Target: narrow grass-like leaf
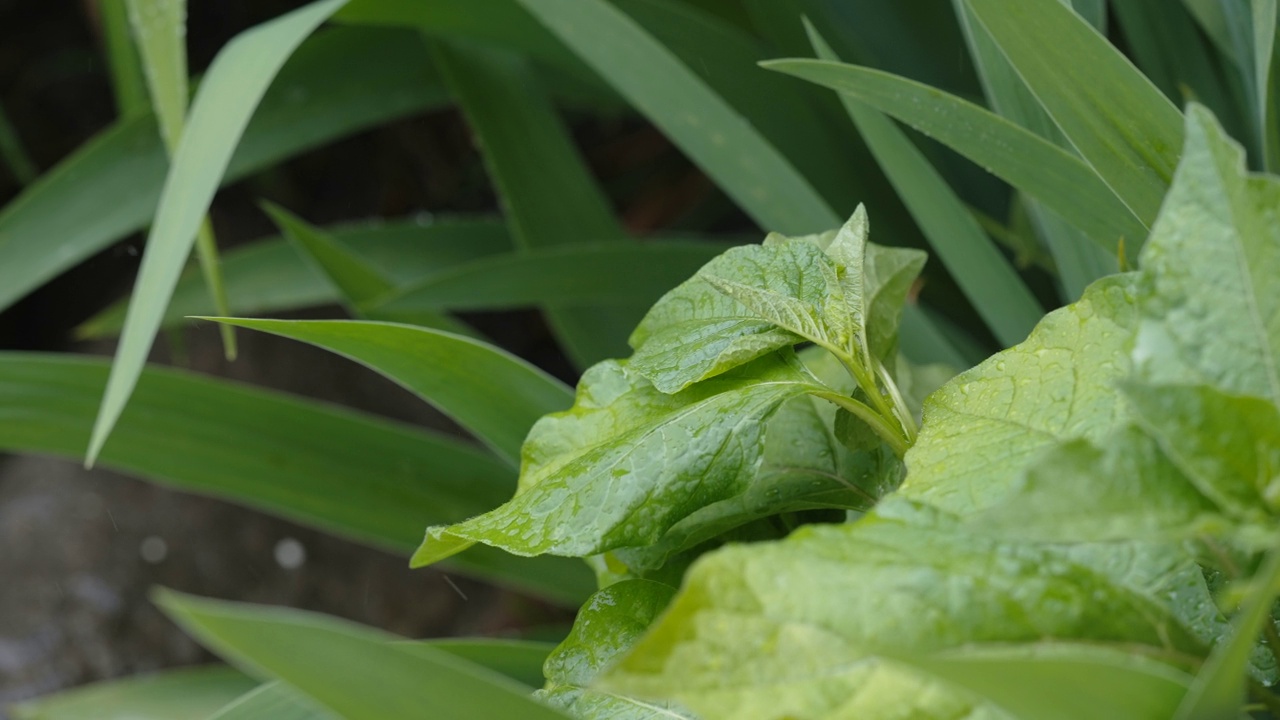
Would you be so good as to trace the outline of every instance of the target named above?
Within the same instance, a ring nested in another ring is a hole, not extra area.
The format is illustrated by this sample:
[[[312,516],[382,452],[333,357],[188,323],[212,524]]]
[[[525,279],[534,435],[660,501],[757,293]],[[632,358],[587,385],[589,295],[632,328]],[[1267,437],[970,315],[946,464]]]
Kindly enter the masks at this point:
[[[1176,165],[1182,142],[1181,114],[1160,91],[1094,29],[1057,0],[966,0],[977,18],[1076,149],[1145,225],[1153,222]]]
[[[697,164],[705,170],[761,227],[789,234],[824,231],[840,225],[840,218],[776,148],[675,56],[624,13],[602,0],[519,0],[522,4],[673,140]]]
[[[394,282],[384,273],[346,247],[341,242],[309,225],[293,214],[272,203],[265,203],[263,207],[287,239],[293,243],[298,254],[314,263],[315,267],[331,280],[347,303],[349,309],[359,314],[360,308],[377,298],[386,295],[394,289]]]
[[[339,226],[325,229],[327,235],[401,287],[424,282],[435,276],[486,257],[504,254],[511,250],[511,238],[501,220],[461,217],[444,217],[427,224],[417,220],[402,220],[385,223]],[[223,264],[234,316],[268,315],[308,307],[342,302],[342,298],[330,279],[299,254],[295,245],[279,238],[266,239],[228,253]],[[186,317],[215,315],[200,274],[188,271],[178,283],[161,327],[170,328],[183,323]],[[106,337],[119,333],[128,303],[121,300],[80,325],[74,333],[80,338]]]
[[[626,241],[626,234],[614,216],[608,200],[580,159],[568,132],[538,84],[527,61],[507,53],[440,42],[433,47],[438,66],[479,137],[490,174],[503,197],[517,247],[523,251],[588,242]],[[643,313],[643,308],[561,309],[551,305],[544,307],[551,325],[573,360],[582,368],[605,358],[625,354],[625,335]]]
[[[393,720],[428,717],[445,717],[457,720],[489,720],[493,718],[520,718],[524,720],[564,720],[567,716],[530,698],[526,687],[492,671],[425,644],[393,644],[385,633],[333,618],[299,611],[206,600],[165,591],[155,594],[156,602],[175,620],[210,648],[254,673],[277,678],[348,720]]]
[[[243,695],[202,720],[339,720],[336,716],[282,682],[274,681],[264,683],[254,690]]]
[[[28,185],[37,177],[38,170],[27,154],[17,133],[2,106],[0,106],[0,157],[4,162],[15,179],[22,185]]]
[[[104,0],[98,4],[101,19],[103,39],[106,47],[107,62],[118,115],[124,118],[131,118],[146,114],[149,104],[138,52],[132,40],[126,4],[129,0]]]
[[[1036,199],[1040,200],[1086,232],[1097,243],[1113,253],[1119,237],[1145,237],[1146,228],[1085,162],[1050,142],[981,107],[922,84],[877,70],[823,60],[796,59],[767,62],[765,66],[830,88],[883,112],[942,142]]]
[[[530,428],[542,415],[563,410],[572,404],[572,391],[558,380],[499,348],[465,337],[426,328],[380,322],[255,320],[216,318],[217,321],[287,337],[328,349],[374,369],[423,398],[462,425],[513,466],[519,466],[520,448]]]
[[[120,121],[42,177],[0,213],[0,305],[3,309],[64,270],[148,223],[155,211],[167,167],[164,150],[154,119],[150,116]],[[230,181],[296,153],[369,126],[448,102],[414,32],[348,27],[319,33],[299,48],[268,91],[232,159],[223,181]]]
[[[492,508],[508,498],[515,481],[510,467],[489,455],[455,440],[317,403],[169,370],[149,369],[143,372],[134,401],[122,415],[115,441],[103,450],[102,465],[182,489],[225,498],[387,549],[404,552],[418,546],[424,524],[461,519]],[[0,449],[77,457],[87,440],[99,390],[107,375],[107,362],[56,355],[9,353],[0,355]],[[594,585],[581,563],[516,561],[500,552],[474,552],[458,557],[455,568],[566,602],[579,602]]]
[[[1255,120],[1258,127],[1261,156],[1260,166],[1273,171],[1280,163],[1277,157],[1280,153],[1280,127],[1274,122],[1271,101],[1274,94],[1272,73],[1275,62],[1275,46],[1277,31],[1277,0],[1252,0],[1254,80],[1255,84]]]
[[[173,162],[153,225],[97,421],[86,454],[86,465],[91,465],[101,450],[133,390],[160,325],[164,306],[168,303],[208,207],[226,169],[234,149],[268,85],[295,47],[346,0],[321,0],[241,34],[220,52],[207,74],[192,106],[190,121],[173,156]]]
[[[174,670],[122,680],[102,682],[25,702],[12,708],[14,720],[202,720],[229,702],[254,688],[257,683],[240,672],[224,666],[211,666],[192,669]]]
[[[967,210],[963,203],[901,130],[877,110],[843,94],[842,99],[851,117],[937,254],[1000,342],[1007,346],[1021,342],[1045,312],[1013,268]],[[811,28],[811,38],[820,57],[826,60],[837,60],[830,48]]]
[[[497,255],[468,263],[413,285],[405,287],[371,307],[380,311],[447,309],[458,310],[484,310],[553,303],[559,306],[594,306],[599,304],[652,305],[667,291],[695,273],[697,269],[732,245],[710,242],[649,241],[642,243],[592,243],[521,253]]]

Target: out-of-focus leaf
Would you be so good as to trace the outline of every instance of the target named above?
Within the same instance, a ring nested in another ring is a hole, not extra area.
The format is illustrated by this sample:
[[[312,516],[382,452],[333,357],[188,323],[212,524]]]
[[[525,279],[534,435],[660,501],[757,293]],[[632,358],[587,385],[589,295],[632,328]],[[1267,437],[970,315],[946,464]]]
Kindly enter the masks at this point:
[[[152,369],[144,370],[135,401],[123,414],[115,441],[103,451],[103,465],[186,490],[225,498],[384,548],[401,551],[416,547],[425,523],[454,521],[490,509],[507,498],[514,484],[510,468],[495,458],[454,440],[320,404],[173,371]],[[0,449],[77,457],[86,442],[96,404],[96,394],[107,374],[106,362],[58,355],[0,353]],[[579,563],[517,560],[493,551],[460,556],[455,568],[567,602],[579,602],[592,587],[590,575]]]
[[[340,720],[334,715],[283,683],[276,681],[265,683],[221,708],[215,714],[207,716],[207,720]]]
[[[126,4],[127,0],[106,0],[98,4],[103,38],[106,49],[106,55],[117,112],[120,117],[135,117],[146,114],[149,107],[146,87],[138,53],[131,38],[130,25]]]
[[[165,591],[156,594],[156,602],[183,627],[220,654],[258,675],[276,678],[347,720],[391,720],[400,718],[445,717],[461,720],[488,720],[495,717],[526,718],[530,720],[562,720],[568,717],[530,698],[527,687],[483,667],[422,643],[390,643],[387,634],[337,619],[299,611],[207,600]]]
[[[15,720],[203,720],[222,706],[255,687],[256,682],[234,669],[220,666],[173,670],[161,673],[99,683],[22,703],[12,708]]]
[[[172,163],[151,230],[100,409],[86,453],[86,465],[91,465],[101,450],[134,389],[161,322],[163,313],[188,257],[205,214],[243,132],[272,79],[295,48],[346,0],[320,0],[238,35],[216,56],[193,102],[188,125],[173,155]]]
[[[656,625],[598,683],[603,690],[678,700],[706,720],[778,720],[791,717],[874,720],[905,717],[938,718],[993,717],[985,704],[883,657],[927,654],[954,648],[1040,642],[1047,637],[1133,652],[1136,648],[1159,659],[1174,660],[1182,652],[1199,652],[1202,646],[1179,625],[1155,594],[1143,595],[1073,561],[1060,551],[1018,542],[1003,543],[970,535],[941,513],[903,501],[882,503],[874,513],[851,525],[808,525],[779,542],[725,547],[700,559],[687,574],[683,587]]]
[[[328,227],[328,235],[399,285],[411,285],[486,257],[508,253],[512,245],[504,223],[483,218],[447,217],[427,222],[407,220],[377,224]],[[299,255],[295,247],[282,239],[266,239],[228,253],[223,265],[233,311],[238,316],[263,315],[340,302],[341,298],[330,280]],[[179,282],[165,316],[163,327],[168,328],[181,324],[187,316],[215,315],[199,273],[187,272]],[[116,334],[122,325],[126,304],[120,301],[94,316],[75,330],[77,338],[98,338]]]
[[[530,364],[494,346],[473,339],[431,329],[390,323],[354,321],[300,321],[217,318],[217,321],[314,344],[365,365],[410,390],[454,419],[510,464],[519,465],[522,444],[531,427],[541,416],[564,409],[572,403],[572,393],[564,384]]]
[[[0,106],[0,157],[4,162],[15,179],[22,185],[28,185],[37,177],[38,170],[27,154],[17,133],[2,106]]]
[[[393,281],[383,273],[335,239],[319,231],[291,213],[276,205],[267,203],[264,209],[287,239],[293,242],[299,254],[313,262],[319,270],[331,280],[348,303],[350,309],[356,310],[378,297],[388,294],[394,287]]]
[[[1142,223],[1151,226],[1173,175],[1182,143],[1181,115],[1168,99],[1094,29],[1057,0],[966,0],[976,17],[1075,148]]]
[[[625,241],[626,235],[614,216],[608,201],[582,162],[567,131],[524,59],[506,53],[442,42],[435,45],[434,55],[447,83],[477,133],[493,181],[503,198],[515,244],[521,252],[588,242]],[[562,309],[552,305],[544,306],[550,323],[572,359],[583,367],[607,357],[619,356],[625,349],[625,334],[643,313],[641,306],[588,309]]]
[[[1230,393],[1263,397],[1280,404],[1280,294],[1272,291],[1280,268],[1280,226],[1274,209],[1280,205],[1280,180],[1267,176],[1249,176],[1245,171],[1242,148],[1228,137],[1206,109],[1196,105],[1188,109],[1186,149],[1164,210],[1141,257],[1142,275],[1136,292],[1142,313],[1133,353],[1137,377],[1158,384],[1208,384]]]
[[[0,298],[0,309],[8,306],[62,271],[148,223],[154,214],[168,165],[154,118],[147,116],[121,121],[88,142],[0,212]],[[410,32],[357,28],[323,31],[302,45],[282,70],[265,97],[232,158],[223,180],[228,182],[321,143],[394,118],[449,102],[422,50],[420,37]]]
[[[672,586],[645,580],[627,580],[600,590],[580,610],[570,634],[548,659],[546,667],[547,687],[536,694],[546,702],[584,720],[659,720],[663,718],[693,720],[693,716],[667,702],[651,702],[594,690],[590,686],[598,674],[621,657],[646,632],[653,621],[669,603],[676,590]]]

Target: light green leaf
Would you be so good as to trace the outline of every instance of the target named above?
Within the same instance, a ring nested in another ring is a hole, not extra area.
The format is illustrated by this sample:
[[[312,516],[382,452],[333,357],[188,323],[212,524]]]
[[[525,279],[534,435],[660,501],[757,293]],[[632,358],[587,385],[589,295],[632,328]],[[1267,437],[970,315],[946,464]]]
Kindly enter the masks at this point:
[[[675,589],[669,585],[645,580],[627,580],[600,590],[580,609],[570,634],[548,659],[545,668],[547,684],[536,696],[582,720],[659,720],[663,718],[692,719],[692,715],[668,702],[654,703],[592,689],[590,685],[599,673],[622,656],[645,632],[675,594]]]
[[[590,243],[494,256],[468,263],[397,291],[370,308],[390,313],[434,309],[471,310],[497,309],[548,303],[566,307],[606,304],[650,304],[731,245],[711,242],[682,242],[655,240],[642,243]]]
[[[1083,718],[1124,718],[1128,720],[1167,720],[1177,708],[1191,682],[1191,677],[1181,670],[1136,654],[1106,648],[1050,642],[1023,646],[965,649],[919,658],[906,658],[905,662],[947,682],[986,698],[1020,720],[1079,720]]]
[[[657,126],[698,165],[710,174],[732,199],[761,226],[786,233],[820,232],[839,225],[839,217],[801,174],[752,125],[671,52],[628,15],[603,0],[520,0],[520,4],[537,18]]]
[[[1075,148],[1142,223],[1151,226],[1173,174],[1182,142],[1182,121],[1176,107],[1097,31],[1057,0],[966,0],[975,16],[1006,55],[1016,71]]]
[[[564,384],[530,364],[494,346],[473,339],[427,328],[389,323],[357,321],[295,321],[216,318],[218,322],[266,332],[323,347],[377,371],[438,408],[476,436],[503,459],[517,466],[525,436],[540,417],[571,405],[572,394]]]
[[[326,228],[326,234],[401,287],[426,282],[431,278],[486,257],[504,254],[512,248],[510,238],[503,222],[477,217],[447,217],[425,223],[414,219]],[[331,281],[299,254],[295,245],[277,237],[259,241],[226,254],[223,269],[235,316],[265,315],[338,302],[342,299]],[[161,327],[168,329],[184,322],[186,317],[216,315],[199,273],[187,272],[178,283]],[[111,336],[121,328],[127,303],[118,302],[88,320],[74,331],[77,338],[97,338]]]
[[[117,352],[86,455],[86,465],[93,464],[132,393],[161,322],[164,306],[168,303],[208,207],[248,121],[279,68],[298,45],[346,0],[321,0],[238,35],[214,60],[192,105],[189,122],[176,151],[149,237]]]
[[[946,384],[926,401],[920,437],[906,456],[908,475],[901,493],[962,515],[995,504],[1034,457],[1059,442],[1081,438],[1100,443],[1124,423],[1124,411],[1113,384],[1130,373],[1129,347],[1137,322],[1131,274],[1100,280],[1089,288],[1079,302],[1047,315],[1024,343],[996,355]]]
[[[257,688],[223,707],[214,714],[207,717],[207,720],[340,720],[334,715],[283,683],[276,681],[264,683]]]
[[[0,212],[0,297],[0,308],[6,307],[60,273],[127,234],[145,226],[154,214],[168,165],[154,118],[147,116],[121,121],[90,141],[39,180]],[[370,126],[447,103],[447,98],[422,52],[420,37],[411,32],[350,28],[321,32],[303,44],[281,71],[249,125],[222,180],[228,182],[317,145]]]
[[[183,627],[220,654],[257,675],[279,679],[347,720],[391,720],[427,717],[486,720],[497,717],[525,718],[538,720],[568,717],[530,698],[526,687],[497,673],[421,643],[394,644],[390,635],[336,619],[299,611],[206,600],[164,591],[156,593],[156,602]]]
[[[332,281],[348,304],[348,308],[358,313],[360,308],[394,290],[394,282],[381,271],[357,255],[338,240],[314,228],[283,208],[271,203],[264,203],[264,209],[286,238],[293,243],[298,254],[314,263],[317,269]]]
[[[1089,235],[1098,245],[1114,252],[1118,237],[1127,237],[1131,241],[1145,237],[1146,228],[1085,162],[1050,142],[974,104],[925,85],[878,70],[824,60],[795,60],[770,61],[762,66],[813,82],[854,98],[909,125],[962,154],[1020,190],[1048,205]]]
[[[677,523],[711,503],[751,492],[764,441],[765,421],[785,400],[822,389],[790,361],[772,355],[671,396],[658,391],[623,361],[607,361],[591,368],[581,379],[574,408],[542,419],[534,426],[524,447],[519,491],[510,502],[484,515],[451,526],[431,528],[412,561],[416,567],[440,560],[475,542],[487,543],[520,555],[552,554],[584,557],[623,547],[644,547],[657,542]]]
[[[142,374],[135,400],[122,416],[115,441],[103,451],[102,463],[107,467],[190,491],[224,498],[377,546],[404,553],[419,544],[423,523],[456,521],[493,507],[508,497],[513,483],[510,468],[497,459],[453,439],[325,405],[169,370],[149,369]],[[0,447],[4,450],[77,457],[86,441],[96,405],[96,395],[107,374],[106,362],[62,355],[12,353],[0,355]],[[557,559],[521,560],[485,548],[457,558],[456,568],[575,605],[592,589],[590,574],[577,563]]]
[[[494,50],[441,42],[433,45],[433,55],[447,83],[477,134],[492,180],[502,197],[517,249],[527,251],[587,242],[626,241],[626,234],[615,218],[607,198],[594,181],[546,94],[540,89],[531,65],[521,57]],[[572,359],[582,368],[625,351],[625,333],[643,313],[643,309],[627,307],[561,309],[553,305],[544,307],[550,324]]]
[[[102,37],[118,116],[122,118],[131,118],[146,114],[149,107],[146,84],[140,62],[139,54],[132,41],[126,0],[105,0],[99,4]]]
[[[603,676],[602,689],[681,701],[705,719],[776,720],[792,717],[871,720],[907,717],[936,718],[996,717],[965,694],[958,694],[910,670],[878,658],[989,644],[1036,643],[1049,637],[1150,654],[1163,660],[1202,650],[1156,599],[1134,592],[1048,548],[994,541],[969,535],[939,513],[901,501],[881,504],[875,513],[850,526],[808,525],[781,542],[727,547],[703,557],[691,570],[672,605],[629,655]]]
[[[1280,180],[1270,176],[1247,176],[1241,147],[1229,138],[1205,108],[1192,105],[1187,112],[1187,146],[1164,209],[1141,256],[1142,275],[1137,293],[1142,315],[1133,353],[1137,377],[1158,384],[1209,384],[1229,393],[1263,397],[1280,404],[1280,294],[1271,291],[1280,268],[1280,225],[1275,208],[1280,206]]]
[[[203,720],[211,713],[240,695],[253,689],[257,683],[238,671],[222,666],[212,666],[192,669],[174,670],[161,673],[99,683],[24,702],[11,708],[15,720]]]
[[[172,152],[178,145],[183,129],[188,103],[186,38],[186,0],[124,0],[142,61],[153,107],[166,147]]]

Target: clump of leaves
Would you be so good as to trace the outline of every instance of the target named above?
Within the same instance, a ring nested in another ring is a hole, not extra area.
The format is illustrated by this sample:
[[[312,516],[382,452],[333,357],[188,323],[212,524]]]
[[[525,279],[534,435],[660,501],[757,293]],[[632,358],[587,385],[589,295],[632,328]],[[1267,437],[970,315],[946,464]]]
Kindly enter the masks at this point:
[[[1248,687],[1253,700],[1274,708],[1275,648],[1255,641],[1276,635],[1269,610],[1280,587],[1275,523],[1280,485],[1280,296],[1272,290],[1280,264],[1280,179],[1247,175],[1242,152],[1203,107],[1189,108],[1182,162],[1136,271],[1095,282],[1077,303],[1046,316],[1027,340],[947,382],[926,400],[920,430],[902,387],[927,375],[896,360],[896,326],[911,283],[924,262],[919,253],[871,245],[862,209],[837,233],[790,238],[772,234],[762,245],[730,249],[657,303],[632,336],[633,357],[599,364],[582,377],[574,407],[537,422],[524,447],[519,491],[501,508],[459,524],[431,529],[415,560],[430,563],[479,541],[522,555],[553,554],[591,558],[605,587],[587,604],[571,636],[549,660],[546,698],[581,717],[824,718],[1237,718]]]

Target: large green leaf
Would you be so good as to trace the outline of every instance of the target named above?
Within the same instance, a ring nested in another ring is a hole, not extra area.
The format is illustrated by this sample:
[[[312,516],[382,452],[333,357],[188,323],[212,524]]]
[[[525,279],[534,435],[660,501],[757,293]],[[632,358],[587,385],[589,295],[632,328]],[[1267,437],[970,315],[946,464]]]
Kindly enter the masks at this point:
[[[603,677],[602,689],[679,700],[707,720],[779,720],[792,717],[871,720],[907,717],[936,718],[996,717],[968,694],[958,694],[903,666],[878,659],[990,644],[1037,643],[1050,637],[1176,660],[1180,653],[1202,651],[1162,605],[1162,597],[1134,592],[1048,548],[971,536],[937,512],[901,501],[885,505],[856,524],[837,526],[808,525],[781,542],[727,547],[702,558],[690,571],[677,598],[635,649]]]
[[[235,326],[258,330],[310,343],[347,357],[381,373],[437,407],[475,435],[504,460],[518,466],[521,444],[536,420],[549,413],[562,410],[572,403],[572,393],[564,384],[530,364],[494,346],[470,338],[427,328],[390,323],[355,321],[308,321],[217,319]]]
[[[444,217],[426,224],[416,219],[328,228],[326,234],[399,285],[407,286],[424,282],[485,257],[502,255],[512,248],[505,224],[493,219],[460,217]],[[298,253],[296,246],[281,239],[265,239],[226,254],[223,267],[233,312],[236,316],[265,315],[341,301],[334,284]],[[202,276],[188,271],[178,283],[162,324],[165,329],[181,324],[187,316],[205,316],[217,314],[209,300]],[[121,329],[127,303],[119,302],[98,313],[75,330],[78,338],[95,338],[113,335]]]
[[[338,720],[334,715],[283,683],[275,681],[264,683],[257,688],[221,708],[214,714],[207,716],[207,720]]]
[[[752,492],[765,435],[765,421],[785,400],[825,389],[790,361],[771,355],[670,396],[658,391],[623,361],[606,361],[591,368],[581,380],[573,409],[543,418],[534,426],[524,447],[519,491],[512,500],[491,512],[455,525],[431,528],[413,559],[414,566],[436,562],[480,541],[520,555],[552,554],[585,557],[617,548],[642,548],[660,540],[673,526],[709,504]]]
[[[346,0],[320,0],[239,35],[216,56],[192,104],[189,122],[173,155],[172,163],[152,227],[101,406],[86,454],[86,464],[94,463],[133,391],[162,320],[162,316],[193,245],[205,213],[226,170],[235,147],[269,84],[294,49]]]
[[[1185,155],[1163,211],[1141,256],[1142,278],[1137,291],[1142,313],[1133,355],[1138,376],[1156,383],[1211,384],[1226,392],[1263,397],[1280,404],[1280,295],[1272,290],[1280,267],[1280,228],[1275,207],[1280,207],[1280,181],[1271,176],[1248,176],[1244,168],[1242,148],[1228,137],[1205,108],[1195,105],[1188,109]]]
[[[491,508],[506,499],[514,483],[508,465],[460,442],[328,406],[179,372],[151,368],[142,374],[135,403],[123,414],[115,442],[103,450],[103,465],[184,489],[226,498],[388,549],[404,551],[417,545],[424,524],[454,521]],[[95,408],[95,396],[107,374],[106,362],[65,356],[12,353],[0,355],[0,449],[75,457],[83,450]],[[529,564],[493,551],[459,557],[457,568],[568,602],[577,602],[591,589],[590,574],[574,563]]]
[[[626,241],[626,237],[601,189],[595,183],[545,93],[539,87],[530,65],[522,58],[495,50],[438,42],[433,53],[447,83],[477,134],[493,181],[502,196],[517,249],[526,251],[587,242]],[[620,354],[625,348],[625,333],[644,312],[639,308],[561,309],[553,305],[545,306],[550,323],[570,355],[581,367]]]
[[[962,154],[1054,210],[1087,233],[1097,244],[1114,252],[1117,239],[1124,236],[1132,242],[1146,236],[1146,228],[1087,164],[1071,153],[1005,119],[978,106],[928,86],[878,70],[822,60],[771,60],[763,66],[822,85],[850,96],[917,129]]]
[[[1182,142],[1182,121],[1176,107],[1097,31],[1057,0],[966,0],[977,18],[1074,147],[1142,223],[1151,226],[1171,179]]]
[[[921,435],[906,457],[908,473],[901,492],[962,514],[996,503],[1020,472],[1040,452],[1060,442],[1080,438],[1102,441],[1124,422],[1124,411],[1113,384],[1127,376],[1130,367],[1129,348],[1137,322],[1132,277],[1124,275],[1100,280],[1089,288],[1079,302],[1049,314],[1023,344],[1002,352],[950,381],[926,400]]]
[[[167,167],[164,149],[153,117],[145,116],[119,122],[89,142],[38,181],[0,212],[0,296],[0,308],[7,307],[62,271],[148,223],[155,211]],[[231,160],[223,181],[230,181],[312,147],[381,122],[446,103],[448,99],[422,51],[421,40],[415,33],[350,27],[320,33],[300,47],[269,89]]]
[[[49,697],[27,701],[12,708],[14,720],[203,720],[216,710],[254,687],[257,683],[238,671],[221,666],[176,670],[122,680],[97,683]]]
[[[541,21],[665,133],[762,227],[786,233],[820,232],[839,225],[839,217],[790,162],[743,117],[679,59],[632,18],[604,0],[519,0],[520,4]]]
[[[546,688],[538,693],[538,697],[582,720],[630,720],[693,719],[691,715],[670,703],[645,701],[592,689],[590,685],[601,672],[624,655],[645,632],[675,594],[675,589],[665,584],[643,580],[627,580],[598,591],[580,610],[570,634],[546,661]]]
[[[483,667],[422,643],[389,643],[393,638],[379,631],[311,613],[199,599],[163,591],[155,599],[168,614],[203,643],[256,675],[280,680],[347,720],[408,720],[425,716],[481,720],[503,717],[549,720],[568,717],[528,697],[529,688]]]

